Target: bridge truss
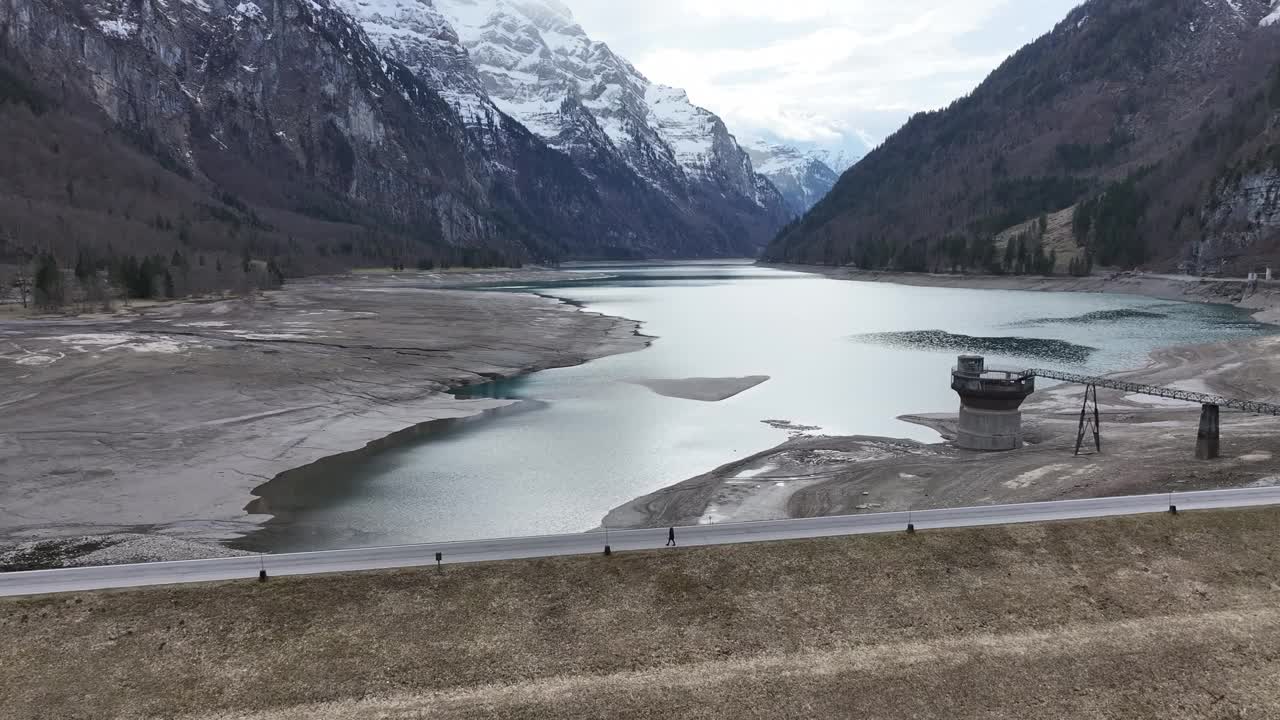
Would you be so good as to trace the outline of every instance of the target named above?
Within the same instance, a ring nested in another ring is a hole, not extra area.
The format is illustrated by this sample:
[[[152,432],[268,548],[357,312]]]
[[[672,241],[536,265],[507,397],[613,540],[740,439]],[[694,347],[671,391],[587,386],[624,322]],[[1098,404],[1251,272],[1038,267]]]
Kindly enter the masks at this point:
[[[1118,390],[1129,393],[1167,398],[1205,405],[1233,408],[1247,413],[1280,416],[1280,404],[1248,400],[1243,400],[1177,389],[1123,381],[1095,376],[1088,376],[1043,369],[1029,369],[1026,373],[1033,376],[1096,387],[1100,387]]]
[[[1081,414],[1075,454],[1079,456],[1088,432],[1092,431],[1096,451],[1101,453],[1100,420],[1097,398],[1097,388],[1103,387],[1128,393],[1166,398],[1200,404],[1202,408],[1196,454],[1197,459],[1209,460],[1219,457],[1219,411],[1222,406],[1253,414],[1280,416],[1280,404],[1230,398],[1204,393],[1131,382],[1096,376],[1089,376],[1044,369],[1028,369],[1022,375],[1058,380],[1083,385],[1087,388]]]

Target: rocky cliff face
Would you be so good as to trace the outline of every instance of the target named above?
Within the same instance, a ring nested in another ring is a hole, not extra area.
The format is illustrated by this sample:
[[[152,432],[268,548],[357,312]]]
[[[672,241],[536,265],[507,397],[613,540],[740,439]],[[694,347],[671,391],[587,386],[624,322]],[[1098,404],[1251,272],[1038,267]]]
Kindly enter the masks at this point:
[[[166,253],[176,245],[224,253],[304,257],[295,270],[372,261],[409,262],[422,258],[474,263],[585,257],[739,255],[757,246],[772,221],[753,172],[746,176],[754,197],[740,221],[759,225],[750,239],[722,220],[723,207],[676,200],[639,178],[621,158],[599,151],[600,162],[585,164],[530,131],[491,100],[484,78],[451,26],[426,3],[401,3],[367,13],[364,5],[313,0],[0,0],[0,120],[10,132],[0,142],[15,161],[0,167],[0,254],[37,251],[45,236],[61,254],[83,245]],[[585,106],[566,106],[565,143],[606,146],[609,140]]]
[[[1234,178],[1223,178],[1212,191],[1202,210],[1204,232],[1187,246],[1187,268],[1194,271],[1210,271],[1219,269],[1231,262],[1232,270],[1245,272],[1277,263],[1280,240],[1280,166]]]
[[[561,152],[573,158],[587,175],[621,182],[620,169],[654,191],[675,207],[674,223],[685,226],[684,235],[704,237],[727,252],[750,253],[767,238],[766,229],[778,227],[788,215],[779,192],[755,172],[750,159],[717,116],[690,103],[683,90],[653,84],[606,45],[591,40],[561,3],[539,0],[432,0],[420,3],[415,12],[443,16],[467,50],[489,101]],[[352,9],[363,19],[378,6],[370,0],[363,10]]]
[[[8,57],[20,57],[23,70],[66,112],[103,113],[108,124],[142,140],[145,149],[182,176],[208,181],[222,189],[252,199],[253,204],[303,214],[364,215],[387,226],[428,228],[449,244],[482,246],[507,244],[490,215],[494,208],[485,195],[487,178],[480,172],[449,107],[401,66],[387,61],[341,12],[322,2],[282,0],[254,2],[131,0],[46,4],[37,0],[5,0],[0,5],[0,36]]]
[[[1280,160],[1274,152],[1280,54],[1279,4],[1274,0],[1090,0],[1072,12],[1053,31],[1012,56],[971,93],[940,112],[921,113],[843,176],[827,198],[777,238],[766,252],[767,259],[914,269],[988,264],[990,239],[1007,227],[1082,203],[1090,205],[1076,231],[1089,253],[1114,264],[1171,267],[1183,262],[1202,267],[1207,260],[1249,262],[1244,245],[1267,252],[1270,232],[1262,219],[1270,213],[1266,179]],[[1225,229],[1243,222],[1254,223],[1248,229]]]

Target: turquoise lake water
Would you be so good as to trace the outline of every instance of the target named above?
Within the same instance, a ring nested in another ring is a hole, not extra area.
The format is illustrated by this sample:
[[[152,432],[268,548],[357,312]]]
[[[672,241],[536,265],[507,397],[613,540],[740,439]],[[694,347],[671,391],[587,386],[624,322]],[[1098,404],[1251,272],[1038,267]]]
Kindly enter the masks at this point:
[[[643,333],[656,337],[648,349],[467,390],[471,394],[516,398],[527,402],[498,416],[444,425],[426,439],[311,477],[274,481],[259,489],[281,519],[245,541],[246,546],[281,551],[573,532],[591,529],[616,505],[784,442],[787,434],[761,421],[786,420],[837,435],[880,435],[937,441],[933,432],[895,419],[904,414],[954,411],[959,403],[949,387],[949,370],[960,351],[979,351],[995,364],[1101,373],[1142,366],[1152,350],[1173,345],[1210,342],[1272,331],[1233,307],[1176,303],[1132,296],[929,288],[843,281],[737,263],[581,266],[566,272],[566,282],[484,290],[492,292],[534,292],[562,298],[594,311],[641,321]],[[710,403],[659,396],[635,380],[770,375],[770,381],[726,401]],[[576,276],[605,271],[613,276],[606,280],[572,280]]]

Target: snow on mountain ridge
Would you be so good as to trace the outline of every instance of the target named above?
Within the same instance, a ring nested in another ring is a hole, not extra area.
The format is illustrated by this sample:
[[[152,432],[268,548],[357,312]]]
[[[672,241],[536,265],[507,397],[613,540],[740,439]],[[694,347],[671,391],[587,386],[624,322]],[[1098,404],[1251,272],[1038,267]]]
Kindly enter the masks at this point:
[[[426,0],[335,0],[335,4],[353,17],[381,50],[402,61],[448,102],[468,126],[501,123],[501,116],[485,92],[483,83],[471,64],[470,57],[448,21]]]
[[[816,152],[806,153],[792,146],[774,143],[761,139],[756,139],[748,142],[744,147],[754,156],[759,156],[761,160],[752,159],[758,171],[766,175],[802,167],[814,161],[823,162]]]
[[[714,125],[718,118],[708,111],[690,103],[686,91],[676,88],[654,84],[646,89],[645,99],[657,129],[670,145],[678,162],[687,170],[699,170],[705,168],[712,153]]]
[[[1268,27],[1275,24],[1280,23],[1280,0],[1274,0],[1272,11],[1260,21],[1259,26],[1262,27]]]
[[[521,142],[512,139],[528,130],[539,144],[564,156],[625,217],[647,216],[645,241],[664,246],[650,235],[668,235],[680,227],[671,243],[682,247],[705,242],[718,253],[749,254],[769,239],[791,212],[781,193],[766,177],[755,172],[750,159],[718,116],[691,103],[684,91],[653,83],[605,44],[592,40],[557,0],[336,0],[387,55],[403,62],[463,118],[470,138],[481,147],[494,170],[511,174],[499,158]]]
[[[745,147],[758,172],[766,176],[782,193],[793,213],[800,214],[808,211],[833,188],[839,177],[821,158],[822,153],[817,151],[805,152],[797,148],[757,139],[747,143]]]
[[[562,4],[553,0],[435,0],[435,6],[446,16],[469,51],[494,103],[556,148],[571,154],[575,149],[565,143],[578,135],[565,125],[574,118],[562,112],[566,103],[580,103],[591,115],[632,170],[665,193],[674,193],[673,187],[706,180],[719,184],[759,204],[764,202],[748,158],[716,115],[691,103],[684,91],[653,83],[605,44],[590,39]]]

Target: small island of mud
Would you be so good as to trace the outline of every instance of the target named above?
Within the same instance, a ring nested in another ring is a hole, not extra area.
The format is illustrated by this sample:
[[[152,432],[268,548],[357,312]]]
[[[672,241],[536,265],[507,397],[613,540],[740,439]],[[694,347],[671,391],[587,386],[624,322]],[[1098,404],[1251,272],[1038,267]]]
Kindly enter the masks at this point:
[[[643,386],[660,395],[668,397],[706,402],[719,402],[738,395],[771,379],[768,375],[760,375],[735,378],[695,378],[673,379],[654,379],[634,380],[635,384]]]

